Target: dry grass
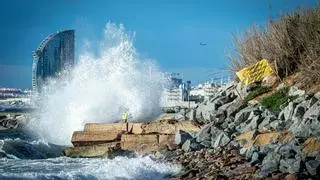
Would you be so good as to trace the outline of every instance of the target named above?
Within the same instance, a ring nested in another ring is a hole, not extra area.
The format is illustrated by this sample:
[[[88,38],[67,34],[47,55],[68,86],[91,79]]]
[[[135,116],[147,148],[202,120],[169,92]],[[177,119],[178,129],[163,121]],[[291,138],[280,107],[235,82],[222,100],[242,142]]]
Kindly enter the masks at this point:
[[[320,6],[310,9],[300,10],[294,13],[283,16],[278,20],[271,22],[265,28],[261,28],[254,26],[244,33],[243,37],[241,39],[239,36],[234,38],[234,44],[236,49],[235,53],[229,56],[232,71],[234,72],[239,70],[246,66],[251,65],[264,58],[268,59],[277,75],[281,79],[299,71],[301,75],[299,81],[303,82],[302,86],[307,86],[311,84],[320,84]]]

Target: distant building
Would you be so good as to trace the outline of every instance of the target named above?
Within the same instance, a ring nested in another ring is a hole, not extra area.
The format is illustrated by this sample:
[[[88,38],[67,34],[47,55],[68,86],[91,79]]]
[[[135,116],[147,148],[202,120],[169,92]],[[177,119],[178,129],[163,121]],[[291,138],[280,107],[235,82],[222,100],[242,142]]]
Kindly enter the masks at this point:
[[[38,91],[49,77],[54,77],[62,70],[66,68],[71,67],[74,65],[75,34],[74,30],[65,30],[67,31],[57,32],[50,35],[42,41],[37,49],[33,53],[32,81],[32,87],[34,91]]]

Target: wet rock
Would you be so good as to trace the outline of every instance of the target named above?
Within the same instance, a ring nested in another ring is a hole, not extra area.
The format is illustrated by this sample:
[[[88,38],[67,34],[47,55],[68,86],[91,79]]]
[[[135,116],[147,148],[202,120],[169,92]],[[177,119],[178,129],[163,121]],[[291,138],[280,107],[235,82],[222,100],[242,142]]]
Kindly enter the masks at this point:
[[[316,176],[320,176],[320,161],[315,160],[311,160],[305,163],[305,165],[307,170],[310,175],[314,176],[318,175]]]
[[[298,173],[300,171],[301,165],[301,159],[284,159],[280,160],[280,166],[279,168],[281,172],[287,172],[292,174],[293,173]]]

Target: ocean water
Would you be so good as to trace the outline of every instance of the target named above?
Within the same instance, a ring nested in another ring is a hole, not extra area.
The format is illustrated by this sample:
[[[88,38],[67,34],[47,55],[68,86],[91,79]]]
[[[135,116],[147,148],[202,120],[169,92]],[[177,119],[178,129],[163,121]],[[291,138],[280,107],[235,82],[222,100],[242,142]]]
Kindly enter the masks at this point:
[[[167,80],[154,61],[142,59],[133,44],[135,33],[125,31],[124,26],[108,23],[104,30],[104,37],[101,41],[99,52],[95,53],[88,51],[80,52],[81,56],[76,66],[60,73],[58,77],[50,79],[37,96],[32,97],[33,117],[23,130],[10,130],[0,131],[0,180],[5,179],[163,179],[168,176],[180,172],[180,166],[156,161],[153,156],[117,157],[113,159],[99,158],[70,158],[63,156],[62,152],[65,147],[71,145],[72,132],[76,130],[82,130],[86,122],[115,122],[119,120],[122,113],[126,111],[131,115],[129,121],[151,121],[161,113],[160,102],[164,88],[167,84]],[[24,108],[23,103],[10,103],[8,105],[18,108]],[[7,107],[8,101],[2,103]]]
[[[50,142],[65,145],[70,143],[72,132],[76,130],[82,130],[85,123],[92,122],[96,123],[101,122],[115,122],[121,120],[121,114],[126,110],[130,115],[129,121],[133,122],[137,122],[154,120],[161,112],[160,101],[167,83],[167,79],[157,66],[155,60],[145,59],[141,58],[134,45],[135,33],[126,31],[123,25],[119,25],[112,23],[108,23],[103,31],[103,36],[97,53],[89,51],[80,52],[81,55],[77,64],[74,68],[65,72],[61,72],[60,76],[49,80],[47,84],[43,88],[39,96],[40,102],[34,103],[39,105],[38,112],[40,119],[30,124],[30,129],[38,129],[37,133]]]
[[[8,130],[4,131],[0,131],[0,180],[11,179],[83,179],[164,179],[169,175],[173,175],[179,173],[181,169],[180,166],[156,161],[152,156],[142,156],[127,158],[129,157],[117,157],[113,159],[101,158],[71,158],[63,156],[62,153],[64,146],[60,146],[48,143],[35,137],[27,132],[14,130]]]

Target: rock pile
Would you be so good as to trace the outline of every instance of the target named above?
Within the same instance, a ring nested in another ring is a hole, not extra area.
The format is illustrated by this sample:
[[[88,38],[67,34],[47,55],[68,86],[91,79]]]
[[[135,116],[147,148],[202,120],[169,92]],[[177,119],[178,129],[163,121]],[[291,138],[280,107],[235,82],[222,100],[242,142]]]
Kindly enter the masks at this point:
[[[6,115],[0,115],[0,130],[13,129],[21,127],[26,124],[27,119],[25,115],[16,115],[8,114]]]
[[[241,87],[240,84],[232,83],[231,85],[221,90],[213,97],[209,100],[199,105],[195,113],[196,114],[195,121],[203,125],[201,129],[197,134],[193,135],[180,134],[180,145],[180,149],[172,152],[163,153],[167,160],[180,163],[185,167],[186,174],[180,176],[177,178],[217,178],[246,179],[271,177],[275,179],[293,178],[309,178],[320,179],[320,92],[313,95],[306,95],[304,91],[300,90],[294,86],[290,87],[289,94],[293,98],[281,106],[281,110],[279,112],[266,109],[258,103],[246,103],[242,100],[251,89],[250,87]],[[220,154],[210,152],[221,152]]]
[[[110,123],[106,124],[100,123],[90,123],[86,124],[83,131],[74,131],[71,142],[75,146],[65,149],[65,156],[76,157],[99,157],[104,156],[109,157],[120,153],[120,156],[124,151],[133,152],[137,152],[142,154],[146,154],[154,152],[160,149],[172,149],[176,148],[175,139],[176,133],[180,131],[192,133],[199,131],[200,128],[192,121],[177,121],[167,120],[163,121],[156,121],[149,123],[129,123],[128,132],[126,130],[126,123]]]

